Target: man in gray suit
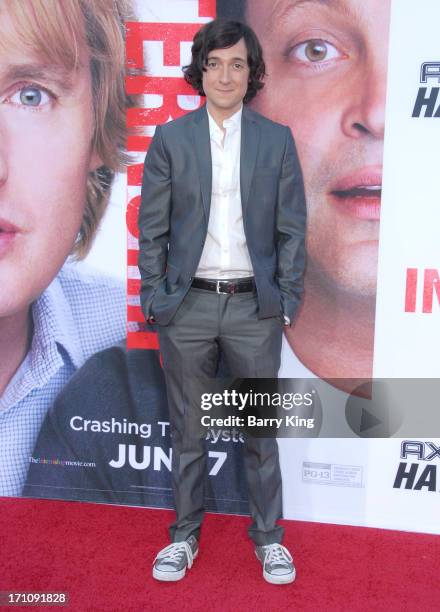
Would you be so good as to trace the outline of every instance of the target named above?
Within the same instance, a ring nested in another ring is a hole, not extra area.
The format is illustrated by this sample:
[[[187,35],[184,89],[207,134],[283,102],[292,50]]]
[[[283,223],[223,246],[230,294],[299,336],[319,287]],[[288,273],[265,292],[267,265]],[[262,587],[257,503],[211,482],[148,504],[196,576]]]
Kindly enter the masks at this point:
[[[291,325],[301,299],[305,258],[304,242],[306,211],[302,176],[291,131],[244,107],[262,87],[265,70],[261,47],[253,31],[245,24],[217,20],[205,25],[194,37],[191,64],[184,69],[185,79],[208,101],[204,107],[164,126],[158,126],[145,161],[139,224],[139,267],[141,274],[141,303],[146,320],[157,323],[167,388],[173,448],[172,477],[177,519],[170,529],[172,543],[157,555],[152,573],[156,579],[170,581],[182,579],[198,552],[198,541],[203,513],[206,454],[199,428],[194,426],[197,411],[188,389],[190,380],[201,383],[215,377],[220,350],[234,378],[276,378],[279,367],[283,325]],[[296,575],[290,553],[281,544],[283,529],[276,524],[282,513],[281,482],[276,438],[263,439],[246,435],[245,464],[252,524],[249,529],[266,581],[277,584],[292,582]]]

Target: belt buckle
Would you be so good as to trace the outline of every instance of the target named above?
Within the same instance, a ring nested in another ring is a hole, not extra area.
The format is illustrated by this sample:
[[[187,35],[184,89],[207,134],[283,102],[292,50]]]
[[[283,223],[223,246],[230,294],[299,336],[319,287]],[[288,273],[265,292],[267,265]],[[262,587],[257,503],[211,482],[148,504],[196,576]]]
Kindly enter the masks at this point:
[[[227,294],[230,292],[226,291],[221,291],[220,288],[220,284],[224,282],[228,283],[227,282],[229,281],[220,280],[217,280],[216,283],[216,293],[219,294]]]

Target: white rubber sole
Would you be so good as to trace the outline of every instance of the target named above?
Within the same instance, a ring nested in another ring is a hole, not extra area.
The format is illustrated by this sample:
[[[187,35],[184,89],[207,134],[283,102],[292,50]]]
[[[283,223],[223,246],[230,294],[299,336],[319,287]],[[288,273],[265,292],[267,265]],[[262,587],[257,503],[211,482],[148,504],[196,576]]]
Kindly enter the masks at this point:
[[[161,581],[165,581],[169,582],[178,581],[184,578],[185,574],[186,574],[187,566],[182,569],[183,570],[177,571],[161,571],[156,569],[154,566],[152,574],[154,579]],[[198,555],[198,548],[193,557],[194,561]]]
[[[267,573],[263,566],[263,577],[268,583],[275,584],[289,584],[295,581],[296,575],[296,569],[294,568],[292,573],[283,575],[275,575]],[[255,550],[255,554],[259,562],[263,565],[262,563]]]
[[[279,575],[275,575],[269,574],[263,569],[263,576],[265,580],[269,583],[274,584],[289,584],[295,581],[296,575],[295,570],[292,574]]]

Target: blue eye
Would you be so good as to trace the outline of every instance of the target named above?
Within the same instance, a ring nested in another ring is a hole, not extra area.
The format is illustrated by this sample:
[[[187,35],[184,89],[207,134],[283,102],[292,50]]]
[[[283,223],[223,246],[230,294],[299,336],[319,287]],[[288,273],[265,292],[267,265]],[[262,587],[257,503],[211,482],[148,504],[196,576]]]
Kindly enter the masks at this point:
[[[30,106],[37,106],[41,103],[42,97],[42,92],[38,89],[34,87],[26,87],[19,91],[20,97],[20,101],[23,105]]]
[[[19,88],[14,94],[9,97],[9,102],[17,106],[32,108],[39,108],[51,103],[53,101],[53,97],[44,89],[36,86],[28,85]]]

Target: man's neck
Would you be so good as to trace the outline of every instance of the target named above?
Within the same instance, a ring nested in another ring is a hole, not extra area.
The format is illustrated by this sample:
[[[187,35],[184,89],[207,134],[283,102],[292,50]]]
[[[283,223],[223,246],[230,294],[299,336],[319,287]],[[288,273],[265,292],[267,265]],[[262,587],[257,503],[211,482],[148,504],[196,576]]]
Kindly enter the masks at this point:
[[[214,106],[207,101],[206,105],[209,113],[216,123],[220,129],[224,132],[225,130],[223,126],[223,122],[231,117],[239,111],[242,106],[242,103],[236,107],[232,109],[222,109]]]
[[[31,342],[33,329],[31,310],[29,308],[24,311],[8,317],[0,318],[0,396],[1,396],[20,365],[25,357],[29,348]]]
[[[287,331],[287,338],[296,355],[306,367],[321,378],[342,378],[363,379],[372,377],[374,337],[375,302],[373,298],[352,300],[344,299],[341,295],[325,296],[306,282],[304,301],[299,314],[292,329]]]

